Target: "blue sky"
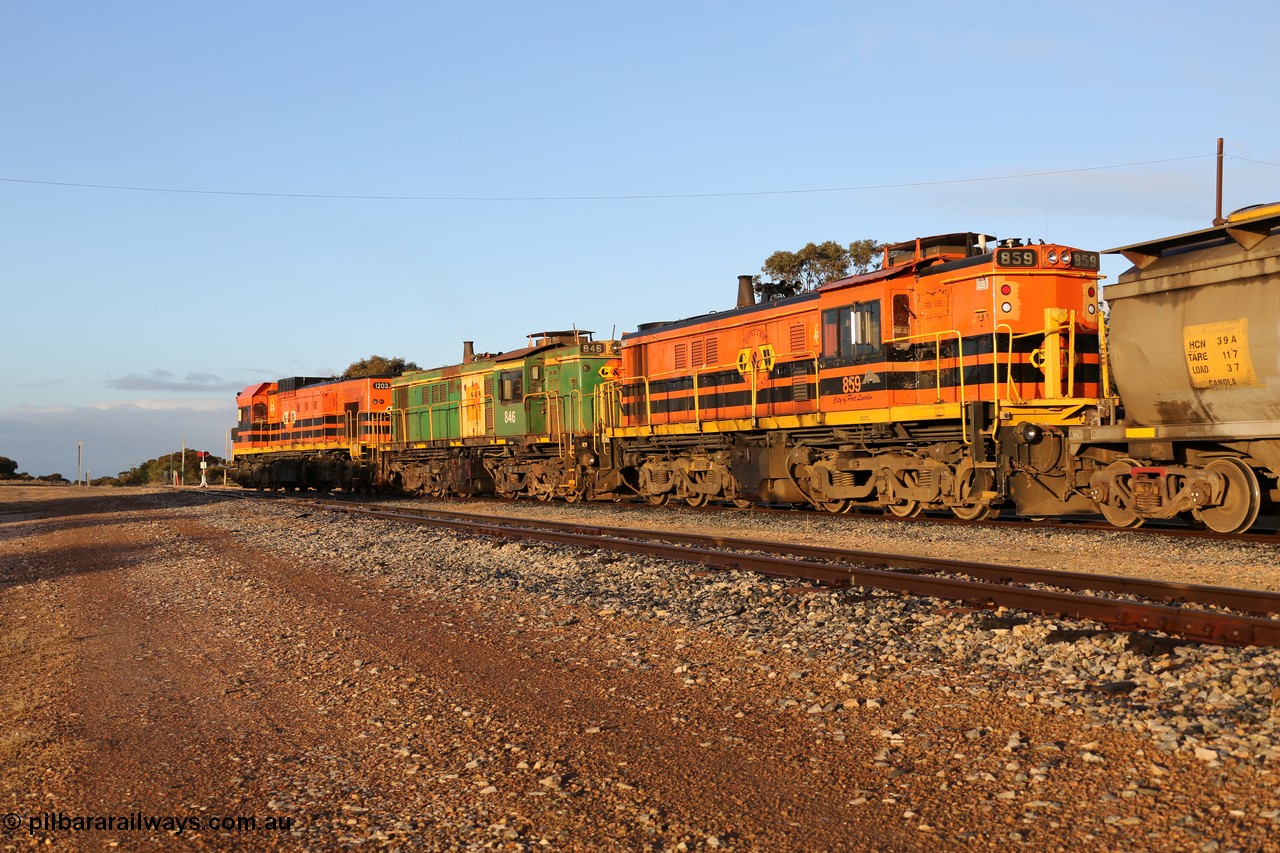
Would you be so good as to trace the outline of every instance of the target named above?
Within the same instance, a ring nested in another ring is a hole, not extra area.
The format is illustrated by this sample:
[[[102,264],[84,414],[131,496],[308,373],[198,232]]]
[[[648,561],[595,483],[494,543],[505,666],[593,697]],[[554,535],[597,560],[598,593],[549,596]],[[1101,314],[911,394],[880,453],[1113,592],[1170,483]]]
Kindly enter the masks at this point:
[[[0,11],[0,283],[5,305],[0,345],[0,452],[32,474],[75,474],[77,441],[93,475],[113,474],[182,445],[222,452],[237,391],[251,382],[291,375],[329,375],[374,352],[433,366],[457,361],[464,338],[491,352],[520,346],[529,332],[575,325],[605,334],[732,305],[738,273],[756,273],[769,253],[814,241],[893,240],[969,229],[1102,249],[1207,226],[1213,215],[1215,139],[1226,138],[1226,209],[1280,199],[1280,110],[1268,82],[1279,15],[1273,3],[1245,0],[1212,11],[1202,3],[777,3],[688,0],[678,3],[136,3],[8,2]],[[1105,271],[1112,280],[1126,265],[1109,257]]]

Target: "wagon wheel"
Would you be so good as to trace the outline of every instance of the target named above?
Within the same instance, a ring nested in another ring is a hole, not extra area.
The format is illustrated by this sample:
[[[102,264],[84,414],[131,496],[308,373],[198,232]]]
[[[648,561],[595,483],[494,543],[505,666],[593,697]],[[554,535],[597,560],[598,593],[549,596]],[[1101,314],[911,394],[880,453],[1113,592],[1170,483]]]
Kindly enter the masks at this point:
[[[1121,499],[1117,505],[1110,502],[1099,504],[1099,508],[1106,520],[1114,526],[1121,528],[1134,528],[1142,525],[1144,520],[1134,507],[1134,499],[1132,493],[1126,489],[1117,489]],[[1123,458],[1111,463],[1103,472],[1116,475],[1123,473],[1134,467],[1138,464],[1134,459]]]
[[[691,507],[702,507],[707,505],[710,500],[710,496],[705,493],[698,492],[696,493],[691,493],[685,496],[686,503]]]
[[[564,496],[566,502],[571,503],[579,502],[583,497],[583,493],[572,490],[565,493]]]
[[[921,513],[923,506],[920,501],[914,500],[908,500],[903,503],[887,505],[886,508],[889,513],[898,518],[908,518],[917,516]]]
[[[753,501],[742,499],[733,499],[731,502],[733,507],[739,509],[748,509],[754,506]]]
[[[1259,513],[1261,502],[1260,486],[1254,473],[1245,463],[1235,458],[1219,458],[1205,467],[1206,472],[1218,473],[1227,481],[1220,506],[1201,508],[1198,513],[1198,519],[1216,532],[1227,534],[1241,532],[1252,526]]]

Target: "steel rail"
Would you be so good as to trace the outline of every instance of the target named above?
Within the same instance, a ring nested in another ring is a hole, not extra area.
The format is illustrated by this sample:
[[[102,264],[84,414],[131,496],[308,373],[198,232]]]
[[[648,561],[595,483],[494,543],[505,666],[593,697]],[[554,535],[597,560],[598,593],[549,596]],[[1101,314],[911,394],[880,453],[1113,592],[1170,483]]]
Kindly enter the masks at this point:
[[[1276,593],[1133,579],[1115,576],[1023,568],[962,561],[763,542],[710,535],[613,528],[429,510],[391,510],[332,500],[275,498],[374,518],[431,525],[469,534],[636,554],[695,564],[722,571],[736,570],[843,586],[848,585],[961,601],[974,606],[1003,606],[1046,615],[1088,619],[1120,630],[1154,630],[1213,645],[1280,646],[1280,620],[1049,590],[923,574],[941,571],[999,580],[1012,580],[1181,600],[1192,594],[1195,602],[1260,612],[1280,612],[1280,596]],[[876,566],[902,566],[910,572]]]
[[[597,525],[501,516],[478,516],[474,514],[423,508],[407,510],[410,514],[457,520],[469,520],[479,517],[504,526],[547,529],[581,534],[724,548],[800,557],[812,561],[854,565],[863,567],[963,574],[998,583],[1039,583],[1078,591],[1089,590],[1139,596],[1156,600],[1222,607],[1259,616],[1280,613],[1280,593],[1145,579],[1123,576],[985,563],[971,561],[815,546],[797,543],[773,542],[708,534],[693,534],[645,529],[605,527]]]

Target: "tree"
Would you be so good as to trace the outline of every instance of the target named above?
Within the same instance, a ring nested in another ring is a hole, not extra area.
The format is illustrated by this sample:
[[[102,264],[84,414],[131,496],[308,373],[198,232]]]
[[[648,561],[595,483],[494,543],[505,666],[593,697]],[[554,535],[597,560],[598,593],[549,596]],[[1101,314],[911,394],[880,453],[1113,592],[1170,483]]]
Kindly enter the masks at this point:
[[[18,464],[17,462],[7,457],[0,456],[0,479],[6,479],[13,478],[17,470]]]
[[[763,299],[777,299],[813,290],[829,282],[877,268],[880,260],[879,252],[883,244],[870,239],[852,241],[847,247],[833,241],[826,241],[820,244],[809,243],[797,252],[777,251],[768,257],[761,269],[763,276],[756,276],[755,288]]]
[[[172,481],[172,473],[181,467],[182,450],[176,450],[147,461],[128,471],[123,471],[115,478],[102,478],[112,480],[114,485],[129,486],[168,483]],[[194,476],[196,482],[199,482],[201,460],[208,463],[206,473],[210,482],[222,478],[222,468],[226,464],[224,460],[212,454],[202,460],[195,456],[195,452],[187,449],[186,475],[189,481]]]
[[[416,370],[420,369],[415,363],[399,357],[389,358],[377,355],[371,355],[370,357],[353,362],[343,373],[343,378],[352,379],[403,372],[407,370]]]

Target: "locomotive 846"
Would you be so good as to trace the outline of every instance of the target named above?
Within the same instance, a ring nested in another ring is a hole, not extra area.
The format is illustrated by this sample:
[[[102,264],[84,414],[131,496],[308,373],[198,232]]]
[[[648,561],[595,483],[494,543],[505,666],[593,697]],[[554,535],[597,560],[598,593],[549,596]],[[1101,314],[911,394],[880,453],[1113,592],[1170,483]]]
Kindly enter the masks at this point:
[[[572,501],[595,493],[596,462],[597,387],[616,376],[618,341],[592,341],[592,332],[573,330],[535,334],[524,349],[475,357],[470,344],[465,345],[463,364],[431,370],[409,372],[394,380],[393,440],[384,460],[385,481],[395,488],[439,496],[449,492],[466,495],[495,493],[507,497],[527,496],[545,500],[558,496]]]
[[[738,309],[645,328],[624,337],[622,378],[604,387],[604,444],[621,480],[655,505],[675,497],[697,506],[710,500],[804,502],[837,513],[862,505],[909,517],[925,509],[948,509],[963,519],[983,518],[1008,498],[1033,504],[1046,489],[1057,504],[1087,503],[1060,472],[1042,470],[1043,452],[1026,452],[1032,445],[1065,448],[1066,426],[1097,423],[1111,410],[1101,387],[1097,302],[1098,254],[1056,245],[1024,245],[1015,240],[987,249],[988,237],[952,233],[889,246],[879,271],[830,283],[810,294],[754,305],[749,280],[741,280]]]

